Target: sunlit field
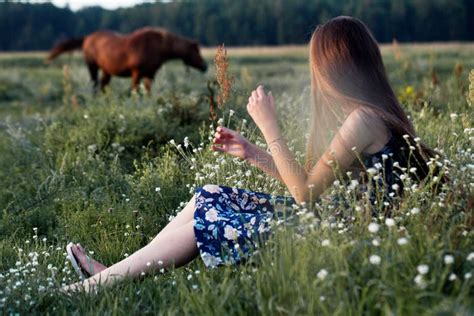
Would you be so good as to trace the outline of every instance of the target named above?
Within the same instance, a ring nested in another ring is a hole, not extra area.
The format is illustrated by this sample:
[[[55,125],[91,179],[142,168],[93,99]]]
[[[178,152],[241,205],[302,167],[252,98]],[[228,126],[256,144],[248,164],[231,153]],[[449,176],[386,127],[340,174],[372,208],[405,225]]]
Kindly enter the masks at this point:
[[[366,200],[356,200],[357,183],[338,182],[329,190],[346,201],[346,207],[332,205],[324,199],[316,205],[307,205],[294,210],[297,217],[291,224],[274,222],[274,234],[246,264],[207,270],[199,259],[185,267],[167,272],[157,271],[146,274],[139,280],[127,280],[93,295],[79,293],[69,296],[59,293],[60,286],[79,280],[65,256],[65,246],[70,241],[79,242],[99,260],[109,265],[129,255],[150,241],[192,196],[196,187],[211,183],[289,195],[281,184],[243,162],[210,151],[210,142],[216,126],[223,125],[236,129],[261,146],[266,146],[245,109],[250,91],[260,83],[274,92],[281,126],[296,156],[303,162],[310,105],[310,83],[306,46],[229,48],[230,70],[235,79],[230,100],[218,111],[216,120],[210,120],[209,103],[218,93],[213,66],[205,75],[187,68],[180,62],[167,63],[158,73],[150,95],[130,91],[130,79],[114,79],[106,93],[94,95],[87,71],[80,54],[66,55],[49,65],[43,63],[44,53],[0,53],[0,312],[4,314],[57,313],[97,314],[230,315],[254,314],[271,315],[447,314],[468,315],[474,313],[474,230],[474,71],[469,82],[469,73],[474,67],[474,44],[390,45],[381,47],[386,67],[397,95],[413,122],[421,139],[439,152],[439,157],[429,164],[440,167],[449,179],[443,186],[435,175],[419,186],[413,184],[407,171],[404,200],[388,214],[372,217]],[[215,49],[206,48],[203,52],[211,67]]]

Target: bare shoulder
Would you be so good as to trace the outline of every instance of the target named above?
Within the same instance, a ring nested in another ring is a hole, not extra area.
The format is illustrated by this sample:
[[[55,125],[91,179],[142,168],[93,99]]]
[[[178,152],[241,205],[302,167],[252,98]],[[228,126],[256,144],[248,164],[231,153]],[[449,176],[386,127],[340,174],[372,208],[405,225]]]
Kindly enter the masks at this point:
[[[344,132],[344,131],[353,133],[356,132],[361,132],[365,130],[369,130],[375,125],[379,125],[377,117],[374,112],[359,108],[352,111],[347,117],[344,122],[340,131]]]
[[[341,137],[347,140],[352,139],[352,142],[359,144],[359,149],[365,153],[372,153],[383,147],[389,139],[388,130],[382,118],[373,110],[360,107],[361,108],[356,109],[349,114],[340,130]]]

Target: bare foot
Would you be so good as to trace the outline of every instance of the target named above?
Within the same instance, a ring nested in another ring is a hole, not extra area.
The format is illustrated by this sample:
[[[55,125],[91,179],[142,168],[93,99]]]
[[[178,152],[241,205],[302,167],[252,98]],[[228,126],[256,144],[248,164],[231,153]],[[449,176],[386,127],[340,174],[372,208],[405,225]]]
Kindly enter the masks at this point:
[[[98,262],[89,256],[87,254],[84,248],[79,244],[76,244],[71,247],[71,249],[76,259],[81,268],[91,276],[100,272],[106,269],[108,267]]]

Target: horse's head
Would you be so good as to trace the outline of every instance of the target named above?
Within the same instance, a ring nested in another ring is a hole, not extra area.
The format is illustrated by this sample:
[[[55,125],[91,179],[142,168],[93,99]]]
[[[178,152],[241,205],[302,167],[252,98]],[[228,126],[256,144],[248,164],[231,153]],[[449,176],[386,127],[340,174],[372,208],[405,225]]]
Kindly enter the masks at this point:
[[[186,52],[183,58],[184,63],[187,65],[200,70],[204,73],[207,69],[207,65],[200,53],[200,49],[198,43],[194,41],[190,41],[186,50]]]

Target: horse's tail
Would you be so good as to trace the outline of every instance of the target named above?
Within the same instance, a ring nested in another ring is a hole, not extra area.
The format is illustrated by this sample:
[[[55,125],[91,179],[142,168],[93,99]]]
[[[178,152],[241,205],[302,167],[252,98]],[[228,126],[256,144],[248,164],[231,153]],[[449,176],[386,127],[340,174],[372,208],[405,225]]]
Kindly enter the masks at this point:
[[[47,58],[47,62],[49,62],[64,52],[72,51],[74,50],[81,49],[84,40],[84,36],[80,38],[74,38],[66,40],[63,41],[58,44],[52,48]]]

